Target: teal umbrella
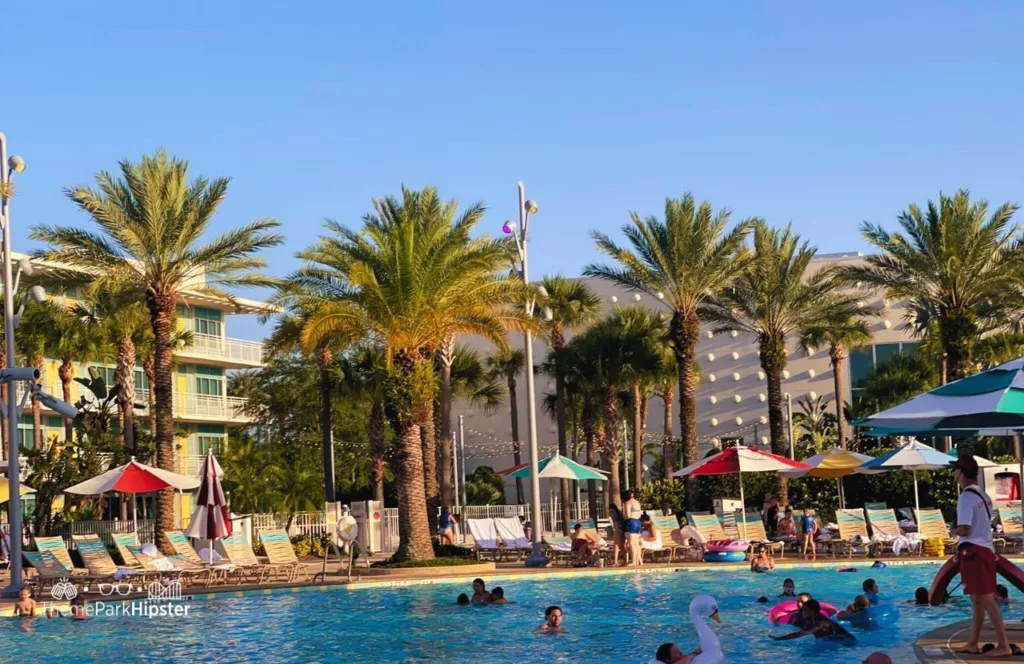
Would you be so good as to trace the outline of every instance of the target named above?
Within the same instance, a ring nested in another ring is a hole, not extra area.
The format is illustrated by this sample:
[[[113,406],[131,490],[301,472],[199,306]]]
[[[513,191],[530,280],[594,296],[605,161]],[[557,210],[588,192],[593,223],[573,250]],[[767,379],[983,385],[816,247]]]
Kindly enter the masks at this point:
[[[540,460],[538,477],[542,479],[561,478],[581,481],[588,480],[604,481],[608,480],[603,472],[597,469],[580,464],[568,458],[562,456],[556,452],[553,456]],[[497,474],[515,478],[530,478],[530,469],[528,464],[521,465],[501,471]]]

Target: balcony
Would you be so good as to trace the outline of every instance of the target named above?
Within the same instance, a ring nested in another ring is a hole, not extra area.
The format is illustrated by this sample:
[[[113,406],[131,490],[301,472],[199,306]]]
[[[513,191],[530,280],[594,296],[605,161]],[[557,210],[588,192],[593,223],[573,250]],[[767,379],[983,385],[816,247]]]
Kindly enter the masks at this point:
[[[176,419],[192,421],[241,424],[250,422],[251,418],[244,414],[244,408],[247,400],[239,397],[204,395],[174,392],[173,414]],[[148,416],[148,390],[136,390],[135,403],[144,406],[136,411],[137,415]],[[58,398],[62,398],[62,387],[60,383],[42,383],[43,391]],[[76,383],[71,384],[71,402],[76,402],[82,394],[87,394],[88,398],[93,398],[87,389]],[[18,392],[19,400],[21,396],[21,388]],[[30,406],[26,403],[26,412]],[[43,411],[50,412],[44,406]]]
[[[179,452],[176,461],[176,472],[183,475],[190,476],[199,476],[202,466],[205,459],[205,455],[184,454]]]
[[[263,365],[263,343],[204,334],[194,333],[192,345],[177,351],[175,355],[181,358],[202,359],[215,361],[221,364],[242,367],[257,367]]]

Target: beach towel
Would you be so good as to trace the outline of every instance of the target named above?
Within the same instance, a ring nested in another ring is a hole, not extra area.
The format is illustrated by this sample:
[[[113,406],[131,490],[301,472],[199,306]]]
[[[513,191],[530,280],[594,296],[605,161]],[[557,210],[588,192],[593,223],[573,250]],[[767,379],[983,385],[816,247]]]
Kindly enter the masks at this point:
[[[531,548],[532,544],[526,536],[520,520],[516,517],[506,517],[504,518],[494,518],[493,520],[496,531],[507,548],[526,549]]]

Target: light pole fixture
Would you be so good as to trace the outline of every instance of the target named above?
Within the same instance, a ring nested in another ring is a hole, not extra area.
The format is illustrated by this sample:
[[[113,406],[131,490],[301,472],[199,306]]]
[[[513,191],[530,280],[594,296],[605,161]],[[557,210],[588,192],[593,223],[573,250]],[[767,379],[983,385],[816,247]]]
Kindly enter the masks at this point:
[[[533,352],[533,340],[531,332],[527,330],[524,334],[527,391],[528,395],[528,442],[531,496],[532,552],[526,559],[526,567],[545,567],[549,561],[542,551],[543,517],[541,510],[541,503],[536,415],[536,397]],[[502,227],[503,233],[513,235],[517,247],[521,275],[525,285],[529,288],[528,263],[528,230],[529,216],[536,213],[538,209],[537,201],[525,199],[525,186],[521,180],[518,184],[518,226],[514,220],[507,221]],[[532,315],[537,304],[537,297],[545,298],[547,294],[542,287],[529,296],[526,303],[527,314]],[[543,311],[545,320],[551,320],[552,312],[546,306]]]
[[[15,313],[15,298],[22,274],[30,277],[33,265],[26,259],[20,259],[15,275],[11,247],[10,199],[13,194],[11,183],[12,174],[23,172],[26,167],[25,161],[18,155],[7,156],[7,138],[0,132],[0,224],[2,231],[3,298],[6,352],[6,365],[0,373],[0,383],[8,384],[8,400],[4,405],[8,442],[8,460],[7,471],[9,487],[8,514],[10,549],[10,585],[2,591],[4,596],[17,596],[23,584],[22,543],[22,528],[18,426],[25,404],[30,395],[35,395],[48,407],[66,417],[75,418],[79,412],[74,407],[43,393],[38,383],[40,372],[33,367],[15,367],[15,330],[24,311],[25,300]],[[28,296],[39,304],[47,299],[42,286],[31,286]],[[29,383],[18,404],[16,385],[19,381]]]

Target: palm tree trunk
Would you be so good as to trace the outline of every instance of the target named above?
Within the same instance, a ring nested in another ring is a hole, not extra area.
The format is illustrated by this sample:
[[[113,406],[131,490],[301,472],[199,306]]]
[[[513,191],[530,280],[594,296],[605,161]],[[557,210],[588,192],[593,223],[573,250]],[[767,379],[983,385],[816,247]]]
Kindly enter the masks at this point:
[[[568,457],[566,402],[567,398],[564,375],[563,358],[566,341],[560,325],[555,324],[551,331],[551,346],[554,359],[555,381],[556,386],[555,395],[555,406],[558,452],[563,457]],[[570,480],[562,478],[560,482],[561,515],[563,536],[568,536],[570,532],[571,507],[572,497]]]
[[[518,466],[522,463],[521,446],[519,434],[518,404],[517,391],[517,382],[515,376],[509,376],[507,380],[511,422],[511,431],[513,443],[513,448],[514,464]],[[517,477],[515,481],[517,504],[521,505],[525,504],[524,487],[523,479]]]
[[[700,326],[695,311],[686,315],[677,311],[671,319],[669,333],[677,363],[679,388],[681,435],[683,448],[682,463],[684,468],[695,462],[698,454],[698,445],[696,419],[696,373],[695,368],[696,350],[700,332]],[[695,511],[697,507],[696,501],[697,495],[695,478],[688,476],[685,480],[685,494],[687,510]]]
[[[384,499],[384,478],[386,446],[386,422],[384,405],[383,401],[375,399],[372,405],[370,415],[369,439],[375,500],[380,501],[383,506]]]
[[[150,313],[151,325],[154,336],[154,375],[151,390],[155,401],[153,417],[156,443],[156,464],[160,469],[174,471],[173,374],[173,355],[172,342],[176,297],[174,292],[150,293],[146,297],[146,303]],[[164,533],[176,529],[174,491],[168,488],[158,493],[155,503],[154,537],[156,544],[170,554]]]
[[[62,396],[65,403],[72,403],[71,396],[71,384],[73,376],[73,365],[71,361],[66,360],[62,360],[58,368],[58,374],[62,387]],[[65,432],[65,442],[71,442],[73,438],[73,428],[71,419],[62,416],[62,421]]]
[[[155,402],[156,404],[155,392],[153,388],[155,381],[155,368],[152,356],[143,361],[143,370],[146,376],[149,387],[147,391],[147,407],[149,432],[151,436],[155,436]]]
[[[672,476],[675,471],[674,465],[675,459],[675,447],[673,438],[672,423],[672,414],[674,399],[674,386],[670,383],[663,385],[662,394],[665,409],[663,421],[664,425],[663,434],[663,462],[666,480],[671,484],[675,480]]]
[[[42,449],[44,444],[43,431],[41,415],[41,406],[37,397],[33,396],[32,401],[33,429],[33,442],[36,450]],[[43,375],[44,357],[40,354],[32,358],[32,363],[34,367],[40,370],[40,380],[36,382],[40,384]]]
[[[335,464],[333,442],[332,404],[333,400],[333,382],[330,370],[330,365],[333,359],[333,352],[327,348],[320,348],[317,357],[317,363],[320,374],[322,456],[324,479],[324,494],[326,502],[332,503],[336,501],[336,491]]]
[[[403,423],[400,434],[399,470],[400,474],[398,485],[400,542],[395,556],[396,560],[426,560],[434,557],[424,484],[422,433],[417,422],[424,420],[423,404],[401,418]]]
[[[620,480],[619,464],[622,452],[621,443],[617,435],[619,418],[618,411],[618,396],[616,386],[608,385],[606,394],[604,420],[605,437],[604,442],[605,455],[608,461],[608,469],[610,473],[608,484],[608,494],[606,500],[606,509],[612,500],[621,507],[620,492],[621,485]]]
[[[830,357],[833,368],[838,442],[841,449],[846,450],[848,432],[843,411],[843,386],[845,382],[845,362],[847,355],[844,347],[839,344],[833,344],[830,349]]]
[[[450,339],[441,345],[439,356],[441,366],[440,397],[441,408],[440,417],[441,437],[439,466],[440,494],[441,505],[450,507],[453,503],[453,471],[452,448],[453,442],[451,437],[452,429],[451,413],[452,403],[451,378],[451,368],[454,339]]]
[[[632,384],[633,408],[633,426],[632,435],[633,461],[633,472],[634,476],[633,487],[634,491],[639,490],[643,484],[643,414],[644,406],[639,383]]]
[[[134,452],[135,446],[134,413],[136,349],[134,342],[130,337],[125,337],[119,340],[114,378],[116,384],[122,385],[117,401],[121,416],[122,433],[125,449]]]
[[[595,419],[592,414],[584,412],[582,420],[582,424],[585,440],[587,465],[591,467],[596,467],[597,463],[597,452],[595,444],[598,423]],[[597,507],[597,480],[587,480],[588,504],[590,516],[596,523],[598,514]]]
[[[787,440],[783,409],[782,373],[786,365],[786,351],[784,341],[769,339],[761,342],[760,353],[761,365],[766,374],[771,448],[773,453],[782,456],[787,456]],[[775,494],[782,506],[788,505],[788,489],[786,477],[780,473],[775,473]]]
[[[417,421],[420,426],[422,463],[425,497],[430,532],[436,532],[439,502],[439,491],[437,473],[437,453],[435,419],[435,404],[433,398],[427,398],[423,404]]]

